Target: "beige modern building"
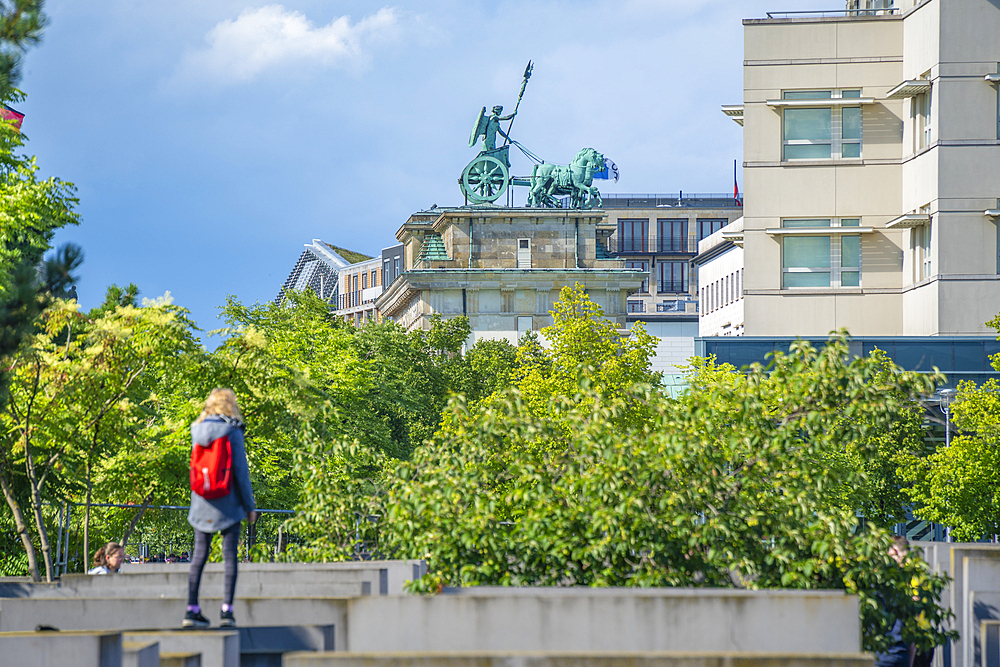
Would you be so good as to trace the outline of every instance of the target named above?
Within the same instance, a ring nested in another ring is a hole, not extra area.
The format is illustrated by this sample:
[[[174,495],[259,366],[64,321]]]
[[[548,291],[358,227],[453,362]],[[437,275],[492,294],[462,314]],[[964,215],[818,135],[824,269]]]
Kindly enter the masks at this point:
[[[472,344],[479,338],[504,338],[514,343],[528,331],[537,331],[553,322],[549,312],[564,286],[580,283],[586,287],[591,299],[602,307],[606,315],[624,329],[628,295],[639,290],[648,273],[625,267],[625,262],[606,254],[607,242],[616,230],[603,211],[461,207],[425,211],[412,215],[395,235],[403,245],[403,273],[393,281],[375,303],[382,316],[391,318],[409,330],[429,328],[433,314],[444,316],[468,315],[472,329]]]
[[[743,298],[745,336],[822,335],[844,327],[857,336],[975,335],[993,332],[984,323],[1000,312],[1000,245],[997,226],[1000,192],[1000,6],[993,0],[849,0],[845,11],[810,14],[787,12],[745,21],[744,102],[722,110],[744,126]]]

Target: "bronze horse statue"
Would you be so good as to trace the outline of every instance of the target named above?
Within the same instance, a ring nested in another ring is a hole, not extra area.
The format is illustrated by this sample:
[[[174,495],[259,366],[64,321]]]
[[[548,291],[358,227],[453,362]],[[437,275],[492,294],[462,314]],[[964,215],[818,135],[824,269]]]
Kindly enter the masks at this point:
[[[534,208],[557,207],[555,197],[569,195],[571,199],[571,208],[592,208],[601,206],[603,202],[598,189],[593,186],[593,173],[602,171],[606,168],[604,156],[592,148],[586,148],[581,150],[568,166],[543,163],[534,166],[530,179],[530,191],[528,196],[527,205]]]

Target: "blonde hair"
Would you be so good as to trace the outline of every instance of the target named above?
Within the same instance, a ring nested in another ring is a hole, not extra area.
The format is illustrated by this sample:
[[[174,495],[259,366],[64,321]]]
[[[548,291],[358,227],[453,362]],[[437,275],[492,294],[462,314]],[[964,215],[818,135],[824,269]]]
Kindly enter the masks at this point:
[[[208,417],[214,415],[224,415],[238,420],[242,420],[242,416],[239,409],[234,391],[228,388],[215,388],[210,393],[205,402],[204,409],[194,423],[199,423]]]

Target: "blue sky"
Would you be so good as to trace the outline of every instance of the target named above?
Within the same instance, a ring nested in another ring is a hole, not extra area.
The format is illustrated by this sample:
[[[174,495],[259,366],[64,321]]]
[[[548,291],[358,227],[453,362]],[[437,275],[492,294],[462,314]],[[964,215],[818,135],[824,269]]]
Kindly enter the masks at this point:
[[[395,233],[412,211],[462,203],[456,180],[475,152],[466,145],[475,116],[483,105],[513,107],[526,61],[535,65],[512,135],[548,162],[567,163],[582,147],[593,146],[617,163],[621,182],[601,187],[604,192],[731,192],[733,159],[742,159],[742,130],[719,111],[720,105],[742,101],[742,18],[764,16],[766,11],[838,8],[843,0],[734,0],[510,1],[442,0],[397,3],[293,1],[175,0],[168,2],[48,0],[50,23],[41,45],[27,54],[21,87],[28,95],[23,129],[45,175],[54,175],[77,184],[83,224],[60,232],[55,242],[79,242],[86,254],[78,290],[84,309],[98,305],[108,284],[135,282],[147,298],[169,292],[205,330],[219,327],[218,308],[231,293],[246,303],[273,299],[305,244],[315,238],[373,255],[395,242]],[[512,171],[528,173],[531,164],[516,155]]]

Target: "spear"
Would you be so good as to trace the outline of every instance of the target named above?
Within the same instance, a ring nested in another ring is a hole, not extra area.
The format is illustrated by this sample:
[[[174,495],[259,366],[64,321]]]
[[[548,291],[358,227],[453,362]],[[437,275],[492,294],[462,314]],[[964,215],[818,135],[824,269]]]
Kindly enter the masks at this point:
[[[531,75],[533,68],[533,63],[529,60],[523,75],[523,79],[516,105],[506,133],[504,145],[505,147],[510,141],[509,134],[517,113],[518,108],[526,87],[527,82]]]

